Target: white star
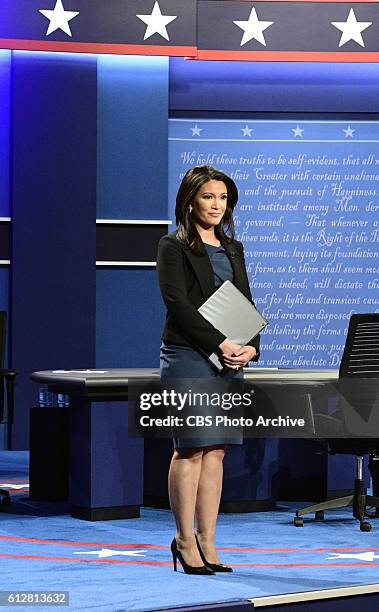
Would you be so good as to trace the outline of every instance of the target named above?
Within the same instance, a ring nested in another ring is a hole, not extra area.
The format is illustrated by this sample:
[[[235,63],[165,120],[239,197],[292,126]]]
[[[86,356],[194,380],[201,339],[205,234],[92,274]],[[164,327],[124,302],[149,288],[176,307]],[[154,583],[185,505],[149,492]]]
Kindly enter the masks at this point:
[[[121,555],[126,556],[146,556],[142,554],[148,551],[143,549],[127,550],[128,551],[122,550],[116,550],[112,549],[102,548],[101,550],[87,551],[82,551],[72,553],[80,555],[84,554],[97,555],[98,558],[101,558]]]
[[[332,25],[343,32],[339,43],[339,47],[343,46],[346,43],[351,40],[353,40],[361,46],[365,47],[361,32],[370,26],[373,22],[357,22],[355,14],[353,9],[351,8],[346,22],[331,22]]]
[[[355,132],[355,129],[352,129],[350,126],[350,124],[347,129],[343,129],[343,130],[345,133],[345,138],[349,137],[353,137],[353,133]]]
[[[202,128],[199,128],[196,123],[195,127],[189,129],[192,131],[192,136],[200,136],[200,132],[202,131]]]
[[[263,31],[272,25],[275,22],[263,21],[259,21],[256,11],[255,7],[253,7],[250,14],[248,21],[234,21],[233,23],[235,24],[244,31],[240,46],[242,46],[251,40],[254,39],[266,47],[265,37],[264,39]]]
[[[0,487],[4,487],[2,488],[17,490],[30,487],[29,486],[29,484],[25,483],[26,484],[22,484],[4,483],[0,483]]]
[[[69,24],[68,22],[78,15],[79,12],[70,11],[66,11],[63,6],[62,0],[56,0],[55,6],[53,10],[39,10],[39,12],[47,18],[50,22],[46,35],[47,37],[56,30],[60,29],[70,36],[72,36]]]
[[[253,130],[246,125],[245,128],[241,128],[241,130],[243,134],[244,137],[247,136],[251,137],[251,134]]]
[[[296,136],[302,137],[302,134],[304,130],[305,129],[301,129],[298,124],[295,129],[292,129],[293,133],[294,133],[294,137],[298,137]]]
[[[172,16],[162,15],[158,1],[156,1],[153,9],[151,15],[136,15],[139,19],[143,21],[147,26],[144,37],[144,41],[156,33],[168,40],[170,39],[167,32],[166,25],[167,25],[177,18],[177,16]]]
[[[371,563],[374,559],[379,558],[379,555],[375,555],[375,553],[373,552],[366,552],[362,553],[330,553],[334,556],[327,557],[327,559],[343,559],[341,558],[350,559],[356,559],[364,561],[371,561]]]

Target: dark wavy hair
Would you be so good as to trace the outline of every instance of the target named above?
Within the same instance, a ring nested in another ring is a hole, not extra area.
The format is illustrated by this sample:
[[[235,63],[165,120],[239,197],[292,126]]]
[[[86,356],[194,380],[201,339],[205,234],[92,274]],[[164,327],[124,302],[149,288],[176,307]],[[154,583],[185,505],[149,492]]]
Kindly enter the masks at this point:
[[[224,214],[219,224],[215,228],[215,234],[218,238],[230,243],[234,238],[235,231],[233,217],[233,211],[238,200],[238,190],[233,180],[227,175],[221,171],[208,165],[194,167],[187,171],[183,178],[177,193],[175,211],[177,228],[176,233],[177,238],[189,246],[196,254],[203,254],[201,239],[194,222],[193,217],[189,210],[190,205],[193,205],[194,199],[198,191],[203,184],[211,180],[221,181],[225,183],[227,190],[227,206]]]

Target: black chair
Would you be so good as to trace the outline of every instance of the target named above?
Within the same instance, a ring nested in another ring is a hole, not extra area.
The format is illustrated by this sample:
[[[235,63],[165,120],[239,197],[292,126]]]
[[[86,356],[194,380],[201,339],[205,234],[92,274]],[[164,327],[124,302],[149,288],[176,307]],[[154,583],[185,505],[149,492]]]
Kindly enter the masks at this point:
[[[7,448],[11,451],[12,443],[12,427],[14,420],[14,388],[15,378],[17,374],[14,370],[4,368],[5,363],[6,339],[7,313],[4,311],[0,311],[0,424],[7,424]],[[0,510],[4,509],[10,502],[10,495],[8,491],[0,488]],[[5,411],[5,390],[6,388],[7,410]]]
[[[324,520],[324,510],[353,506],[353,516],[359,520],[361,531],[371,531],[371,524],[365,520],[365,516],[376,516],[367,514],[366,507],[379,509],[379,497],[366,494],[363,477],[363,463],[365,454],[370,454],[370,461],[369,465],[373,479],[373,489],[376,494],[378,487],[378,482],[379,424],[379,312],[371,314],[353,314],[350,319],[348,333],[339,371],[339,379],[337,387],[339,400],[336,413],[331,416],[314,414],[316,433],[319,425],[321,431],[333,431],[337,437],[328,439],[329,453],[334,454],[340,453],[356,455],[356,475],[353,494],[325,501],[296,511],[294,525],[298,527],[304,526],[302,516],[309,513],[315,513],[315,520]]]

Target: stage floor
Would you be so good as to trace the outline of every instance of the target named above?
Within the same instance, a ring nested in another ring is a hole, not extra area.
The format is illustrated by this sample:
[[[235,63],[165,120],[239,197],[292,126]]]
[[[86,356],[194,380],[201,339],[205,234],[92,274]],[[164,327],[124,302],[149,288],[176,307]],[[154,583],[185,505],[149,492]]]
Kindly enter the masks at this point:
[[[307,504],[279,503],[276,511],[260,513],[219,515],[217,538],[220,560],[233,566],[233,573],[206,577],[187,576],[181,570],[174,574],[169,547],[175,530],[169,511],[141,508],[141,519],[89,522],[71,518],[65,504],[52,504],[28,501],[28,452],[0,451],[0,486],[11,491],[12,503],[0,516],[0,590],[33,591],[70,591],[70,609],[108,611],[142,611],[209,602],[257,598],[288,593],[299,593],[377,583],[379,560],[379,519],[372,519],[373,529],[368,533],[360,532],[358,522],[352,518],[350,510],[329,511],[323,523],[305,519],[303,528],[293,527],[294,509]]]

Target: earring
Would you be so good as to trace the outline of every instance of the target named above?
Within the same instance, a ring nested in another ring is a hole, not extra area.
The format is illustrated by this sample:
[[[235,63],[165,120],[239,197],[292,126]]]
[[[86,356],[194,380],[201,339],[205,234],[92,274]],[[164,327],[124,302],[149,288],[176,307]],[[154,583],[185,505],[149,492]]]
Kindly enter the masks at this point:
[[[191,212],[192,214],[192,206],[189,206],[189,210],[188,208],[190,214]]]

